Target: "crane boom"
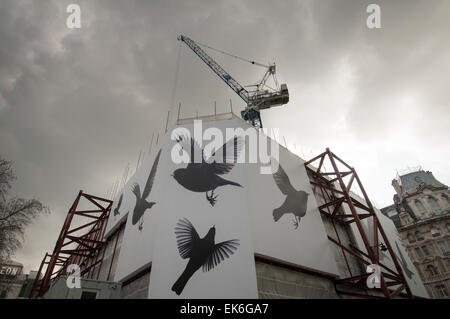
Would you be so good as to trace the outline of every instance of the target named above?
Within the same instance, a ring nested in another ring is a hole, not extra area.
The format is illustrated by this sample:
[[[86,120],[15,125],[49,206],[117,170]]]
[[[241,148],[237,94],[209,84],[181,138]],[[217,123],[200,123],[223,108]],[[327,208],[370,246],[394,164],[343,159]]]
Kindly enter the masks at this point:
[[[249,92],[241,85],[230,75],[203,50],[200,46],[187,36],[180,35],[178,39],[182,41],[191,48],[193,52],[197,54],[212,70],[214,72],[232,89],[243,99],[246,104],[250,103],[249,102]]]
[[[261,82],[256,87],[256,91],[249,92],[216,62],[194,41],[188,37],[183,35],[179,35],[178,40],[182,41],[201,59],[210,67],[212,71],[218,75],[226,84],[242,98],[247,105],[246,109],[241,112],[241,115],[244,120],[249,122],[254,126],[258,126],[262,128],[262,124],[260,116],[260,110],[270,108],[274,106],[286,104],[289,100],[289,93],[286,84],[281,84],[280,90],[275,91],[263,90],[267,80],[271,74],[274,78],[276,83],[278,86],[275,76],[275,64],[268,66],[257,63],[253,61],[249,61],[250,63],[266,67],[268,68]]]

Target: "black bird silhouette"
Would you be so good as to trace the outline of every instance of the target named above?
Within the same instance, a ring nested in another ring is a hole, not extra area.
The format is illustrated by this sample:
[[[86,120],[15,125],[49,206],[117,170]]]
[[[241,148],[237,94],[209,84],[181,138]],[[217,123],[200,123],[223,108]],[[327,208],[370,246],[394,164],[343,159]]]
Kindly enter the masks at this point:
[[[226,185],[230,185],[242,187],[240,184],[225,179],[219,176],[229,173],[234,166],[236,162],[242,147],[242,138],[238,137],[231,139],[218,150],[217,154],[223,154],[222,162],[210,161],[216,155],[215,151],[208,160],[205,160],[203,150],[195,141],[191,136],[190,141],[189,150],[180,143],[187,144],[185,137],[181,136],[176,141],[190,154],[190,160],[186,168],[177,169],[171,174],[180,185],[189,190],[195,192],[206,192],[206,198],[213,207],[217,198],[214,194],[215,188]],[[197,152],[201,157],[201,162],[195,164],[194,155]],[[207,193],[211,191],[209,195]]]
[[[184,259],[190,258],[184,271],[172,287],[172,291],[179,295],[181,294],[187,282],[196,271],[202,267],[203,272],[210,270],[219,264],[219,263],[232,255],[239,245],[239,240],[236,239],[225,241],[215,244],[215,226],[211,227],[205,237],[200,238],[194,227],[188,219],[184,218],[179,220],[175,228],[175,232],[177,240],[178,249],[181,257]]]
[[[407,263],[402,253],[401,252],[397,243],[397,241],[395,241],[395,242],[397,249],[398,252],[400,256],[400,262],[403,269],[406,275],[410,280],[414,274],[408,267]],[[398,259],[398,256],[397,257]]]
[[[132,191],[136,197],[136,204],[134,208],[132,219],[132,224],[135,225],[142,217],[146,210],[151,208],[156,202],[149,202],[146,200],[149,195],[150,194],[155,177],[158,164],[161,152],[161,149],[157,155],[154,162],[148,178],[143,192],[141,197],[140,186],[136,183],[133,184]],[[143,226],[143,219],[139,225],[139,230],[142,230]]]
[[[280,190],[286,197],[285,201],[280,207],[273,210],[273,218],[276,223],[283,215],[287,213],[291,213],[295,215],[294,224],[294,228],[297,229],[299,225],[300,219],[306,214],[307,208],[307,203],[309,194],[301,190],[297,191],[290,182],[289,178],[280,164],[276,173],[273,174],[275,182]]]
[[[120,215],[120,214],[119,210],[122,202],[123,196],[123,192],[120,197],[117,205],[115,209],[114,210],[114,216]]]

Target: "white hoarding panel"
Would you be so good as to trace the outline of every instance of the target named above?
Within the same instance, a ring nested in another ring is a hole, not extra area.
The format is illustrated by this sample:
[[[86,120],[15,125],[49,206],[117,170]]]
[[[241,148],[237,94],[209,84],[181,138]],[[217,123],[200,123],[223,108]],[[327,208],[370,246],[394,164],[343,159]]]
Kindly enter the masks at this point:
[[[166,171],[167,181],[165,192],[164,212],[160,214],[157,227],[149,289],[149,298],[258,298],[253,248],[249,222],[246,190],[243,169],[243,165],[238,164],[212,168],[211,164],[199,164],[193,167],[183,163],[179,164],[170,162]],[[225,131],[231,121],[203,122],[203,129],[213,126]],[[192,131],[192,125],[185,125]]]
[[[167,161],[170,160],[170,154],[164,150],[164,142],[155,146],[149,156],[146,157],[134,176],[132,177],[123,190],[123,203],[128,204],[122,209],[123,213],[128,214],[126,226],[116,271],[114,276],[114,280],[118,281],[122,280],[137,270],[151,261],[153,250],[153,240],[156,227],[157,214],[164,212],[163,205],[165,188],[164,185],[167,180]]]
[[[279,155],[279,169],[273,174],[260,174],[260,165],[247,165],[246,170],[248,202],[254,239],[255,253],[271,257],[329,274],[337,274],[337,268],[326,232],[318,210],[316,201],[302,160],[280,146]],[[271,159],[276,163],[277,159]]]
[[[194,124],[186,124],[176,129],[185,128],[196,143],[191,144],[189,136],[179,130],[172,136],[179,141],[172,140],[171,131],[163,137],[125,187],[114,203],[112,217],[117,206],[120,214],[128,215],[124,236],[114,279],[123,281],[151,263],[149,298],[258,298],[254,257],[255,253],[328,274],[338,274],[332,250],[302,160],[280,146],[279,152],[272,152],[272,162],[281,164],[275,173],[262,174],[261,166],[269,167],[270,163],[260,163],[262,144],[258,143],[256,161],[249,164],[249,140],[242,137],[236,139],[236,148],[246,155],[247,163],[198,163],[192,165],[175,160],[174,156],[181,146],[187,151],[193,150],[204,150],[206,160],[210,150],[211,142],[215,142],[216,158],[221,156],[222,145],[226,150],[234,149],[234,138],[228,134],[225,129],[240,128],[257,132],[239,119],[203,122],[200,131],[194,129]],[[117,213],[115,224],[119,218]]]

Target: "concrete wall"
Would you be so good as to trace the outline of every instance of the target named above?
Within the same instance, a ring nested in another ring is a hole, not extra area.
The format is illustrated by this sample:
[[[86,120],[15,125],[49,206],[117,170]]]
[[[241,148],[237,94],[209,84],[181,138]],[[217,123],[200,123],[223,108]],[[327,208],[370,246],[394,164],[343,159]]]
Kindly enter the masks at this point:
[[[148,289],[150,277],[150,272],[148,272],[148,273],[137,279],[133,281],[127,285],[122,287],[120,299],[147,299],[148,295]]]
[[[256,267],[258,290],[259,298],[264,299],[333,299],[340,298],[337,294],[332,280],[327,278],[301,272],[257,261]]]

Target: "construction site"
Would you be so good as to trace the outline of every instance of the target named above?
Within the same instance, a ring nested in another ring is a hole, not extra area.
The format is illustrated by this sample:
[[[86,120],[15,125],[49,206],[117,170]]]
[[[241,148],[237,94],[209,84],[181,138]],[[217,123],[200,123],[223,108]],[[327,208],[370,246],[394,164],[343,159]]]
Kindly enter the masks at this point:
[[[278,84],[275,64],[268,65],[236,57],[266,70],[263,76],[251,89],[239,83],[202,48],[220,51],[199,43],[181,34],[178,38],[245,102],[246,108],[237,116],[230,105],[230,112],[216,113],[216,109],[208,116],[181,118],[179,104],[175,120],[170,122],[168,113],[164,133],[159,135],[133,175],[124,177],[121,184],[106,198],[80,190],[68,212],[53,250],[45,254],[28,298],[61,299],[146,299],[161,298],[330,299],[353,298],[402,299],[428,298],[428,294],[391,220],[374,207],[350,159],[342,159],[329,148],[309,158],[302,158],[272,138],[263,125],[260,113],[272,107],[289,107],[289,92],[287,84]],[[200,121],[203,133],[213,128],[226,137],[228,128],[241,133],[218,143],[212,155],[223,156],[224,162],[210,161],[203,157],[201,138],[193,132]],[[264,160],[237,162],[237,153],[251,154],[255,140],[258,148],[271,144],[272,153],[268,162]],[[188,151],[188,163],[174,161],[174,149]],[[262,174],[262,166],[278,164],[277,169]],[[200,146],[201,162],[194,161],[194,150]],[[214,185],[206,178],[212,169]],[[173,132],[191,132],[190,137]],[[233,158],[229,160],[229,149],[234,149]],[[257,140],[250,139],[253,132]]]

